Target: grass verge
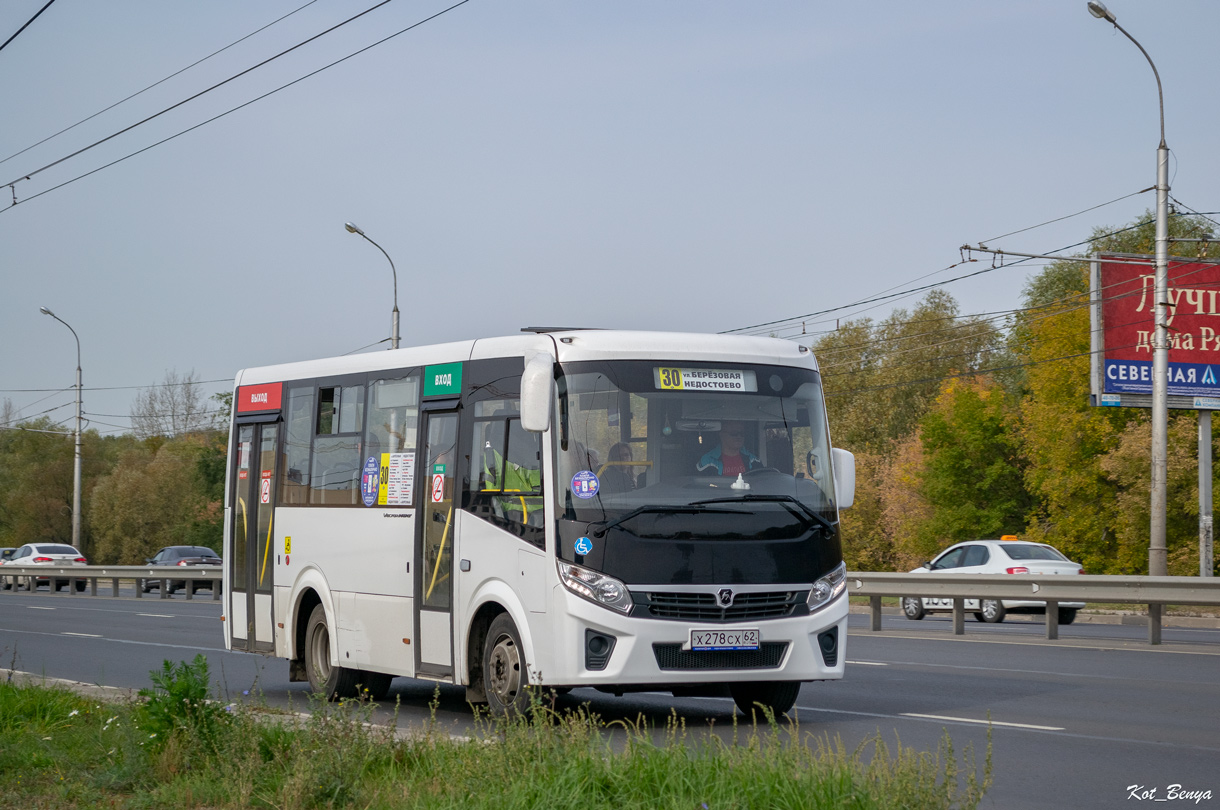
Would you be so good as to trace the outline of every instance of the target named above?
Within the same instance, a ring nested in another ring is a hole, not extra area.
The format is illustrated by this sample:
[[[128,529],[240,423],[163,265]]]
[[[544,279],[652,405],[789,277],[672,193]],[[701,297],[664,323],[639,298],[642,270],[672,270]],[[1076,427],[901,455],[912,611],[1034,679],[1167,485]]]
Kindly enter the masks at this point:
[[[876,737],[850,751],[839,741],[802,732],[796,724],[735,725],[722,734],[690,733],[675,714],[663,729],[603,721],[583,709],[560,713],[536,705],[532,719],[496,720],[476,714],[476,735],[458,740],[439,730],[435,718],[417,735],[396,739],[393,728],[368,724],[368,707],[356,702],[315,704],[307,719],[272,717],[203,701],[197,686],[206,682],[206,663],[199,660],[159,671],[145,701],[118,705],[97,702],[60,689],[0,682],[0,807],[239,808],[577,808],[707,808],[975,808],[991,781],[990,742],[982,764],[968,748],[959,759],[946,733],[936,751],[922,752]]]

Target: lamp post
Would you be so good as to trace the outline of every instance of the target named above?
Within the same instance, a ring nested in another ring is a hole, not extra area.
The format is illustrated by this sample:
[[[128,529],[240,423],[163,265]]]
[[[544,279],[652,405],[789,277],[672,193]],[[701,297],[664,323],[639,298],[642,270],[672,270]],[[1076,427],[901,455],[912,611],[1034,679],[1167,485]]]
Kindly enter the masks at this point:
[[[82,429],[82,387],[81,354],[79,337],[71,326],[53,313],[49,308],[42,306],[40,312],[53,318],[69,328],[76,340],[77,346],[76,391],[75,443],[73,485],[72,545],[80,551],[81,509]]]
[[[376,247],[385,255],[391,266],[394,283],[394,304],[392,312],[392,325],[391,348],[395,349],[399,348],[399,327],[400,319],[397,301],[397,284],[396,269],[390,256],[381,246],[369,237],[357,226],[351,222],[345,222],[345,228],[349,233],[358,234]]]
[[[1157,152],[1157,164],[1155,238],[1155,271],[1154,294],[1155,306],[1153,348],[1153,384],[1151,454],[1151,515],[1149,557],[1149,576],[1163,576],[1167,574],[1166,544],[1168,377],[1168,339],[1167,335],[1168,299],[1168,149],[1165,139],[1163,93],[1160,79],[1154,63],[1143,46],[1117,23],[1114,15],[1099,0],[1088,0],[1087,8],[1094,17],[1107,21],[1137,46],[1152,68],[1157,81],[1161,137]]]

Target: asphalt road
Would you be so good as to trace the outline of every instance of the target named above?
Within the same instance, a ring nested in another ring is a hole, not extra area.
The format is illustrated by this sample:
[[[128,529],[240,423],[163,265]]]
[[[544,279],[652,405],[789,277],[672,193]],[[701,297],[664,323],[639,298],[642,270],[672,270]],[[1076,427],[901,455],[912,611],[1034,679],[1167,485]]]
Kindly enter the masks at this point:
[[[847,647],[848,670],[843,681],[806,684],[794,712],[803,732],[840,739],[850,748],[879,735],[892,749],[896,742],[921,750],[933,749],[947,731],[958,754],[969,744],[982,756],[991,722],[995,782],[983,806],[1010,809],[1135,807],[1159,799],[1170,804],[1220,807],[1220,630],[1166,628],[1162,646],[1148,647],[1145,627],[1077,624],[1062,628],[1059,641],[1045,641],[1041,624],[1017,622],[989,626],[968,622],[965,637],[953,637],[948,617],[914,622],[887,615],[881,633],[867,631],[867,616],[853,614]],[[261,700],[274,706],[308,711],[311,702],[306,685],[288,682],[286,661],[224,651],[219,622],[220,604],[201,594],[195,599],[84,598],[65,594],[0,592],[0,667],[51,677],[124,688],[147,687],[149,671],[169,660],[208,656],[217,692],[227,700]],[[734,706],[728,699],[679,699],[663,694],[609,695],[582,688],[560,698],[560,706],[588,705],[606,719],[645,717],[661,726],[674,708],[692,728],[710,724],[721,731],[732,724]],[[399,678],[376,716],[409,727],[426,723],[434,696],[439,698],[435,715],[442,727],[460,733],[471,728],[471,716],[461,688]],[[1181,791],[1210,791],[1213,797],[1197,802],[1169,797],[1173,784]]]

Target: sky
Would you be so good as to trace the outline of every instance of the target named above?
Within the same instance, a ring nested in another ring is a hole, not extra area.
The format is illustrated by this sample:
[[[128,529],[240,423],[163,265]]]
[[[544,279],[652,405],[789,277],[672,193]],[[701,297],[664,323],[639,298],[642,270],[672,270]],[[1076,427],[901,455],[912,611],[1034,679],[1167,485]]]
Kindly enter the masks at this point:
[[[394,283],[385,255],[343,226],[354,221],[390,255],[397,271],[403,346],[507,334],[537,324],[719,333],[788,318],[785,338],[834,328],[834,318],[885,317],[924,293],[853,307],[857,302],[991,268],[990,258],[955,267],[967,242],[1040,255],[1079,245],[1098,227],[1129,224],[1154,207],[1158,113],[1154,73],[1133,43],[1086,11],[1085,0],[802,2],[467,0],[394,0],[195,99],[190,98],[376,5],[378,0],[57,0],[0,52],[0,394],[27,418],[43,413],[72,427],[76,344],[67,328],[38,312],[48,306],[80,335],[87,425],[107,434],[124,433],[139,388],[192,372],[208,394],[228,389],[241,368],[387,348]],[[1220,105],[1216,104],[1215,32],[1220,30],[1220,2],[1112,0],[1110,9],[1153,58],[1163,81],[1172,196],[1195,212],[1220,212]],[[1018,308],[1025,283],[1044,265],[1030,261],[945,284],[966,315]],[[0,7],[0,41],[6,40],[46,5],[45,0],[6,0]],[[94,117],[90,116],[218,51],[222,52]]]

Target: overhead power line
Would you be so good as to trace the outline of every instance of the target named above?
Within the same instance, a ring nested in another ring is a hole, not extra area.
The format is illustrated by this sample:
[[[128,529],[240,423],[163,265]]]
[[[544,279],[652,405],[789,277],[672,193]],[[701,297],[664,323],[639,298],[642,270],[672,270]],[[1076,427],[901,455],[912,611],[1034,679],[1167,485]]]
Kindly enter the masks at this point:
[[[459,0],[460,1],[373,43],[252,99],[194,125],[115,160],[30,196],[20,202],[27,202],[118,164],[138,155],[216,121],[230,114],[253,104],[318,74],[435,19],[471,1]],[[15,200],[15,183],[28,179],[33,175],[26,175],[5,185],[14,189],[14,202],[6,208],[0,210],[0,215],[11,210],[19,203]],[[85,149],[91,148],[129,130],[143,122],[140,122],[100,141]],[[75,156],[84,150],[78,151],[36,171],[42,171]],[[361,14],[366,13],[391,0],[383,0],[383,2]],[[180,106],[191,98],[173,106]],[[169,112],[170,107],[161,112]],[[293,47],[298,48],[305,42]],[[230,81],[237,76],[225,81]]]
[[[882,294],[850,304],[834,307],[805,314],[723,331],[720,334],[732,334],[755,330],[765,330],[770,327],[771,331],[775,331],[774,327],[785,328],[795,328],[781,325],[804,321],[808,323],[809,319],[873,303],[890,301],[916,294],[923,291],[943,286],[967,278],[1002,269],[1008,269],[1029,263],[1033,259],[1023,259],[1006,265],[994,265],[986,269],[939,282],[890,294]],[[1051,251],[1053,253],[1059,253],[1142,227],[1153,221],[1149,219],[1132,225],[1092,237]],[[914,281],[934,275],[965,263],[965,259],[946,268],[912,279]],[[1208,213],[1215,214],[1219,212],[1194,212],[1190,215],[1207,217]],[[1188,215],[1176,211],[1170,216],[1179,217]],[[828,320],[813,321],[814,325],[828,322]],[[802,335],[786,336],[790,339],[802,337]],[[1087,261],[1087,257],[1080,257],[1080,261]]]
[[[149,85],[140,90],[121,99],[75,123],[24,148],[0,160],[2,164],[77,127],[187,71],[288,18],[318,1],[310,0],[305,4],[227,45]]]
[[[14,40],[48,8],[56,0],[49,0],[41,9],[2,44],[0,44],[0,50],[2,50]]]
[[[217,83],[116,132],[92,143],[37,169],[27,173],[4,185],[11,187],[40,173],[86,152],[163,115],[234,81],[366,15],[392,1],[382,0],[371,7],[327,29]]]

